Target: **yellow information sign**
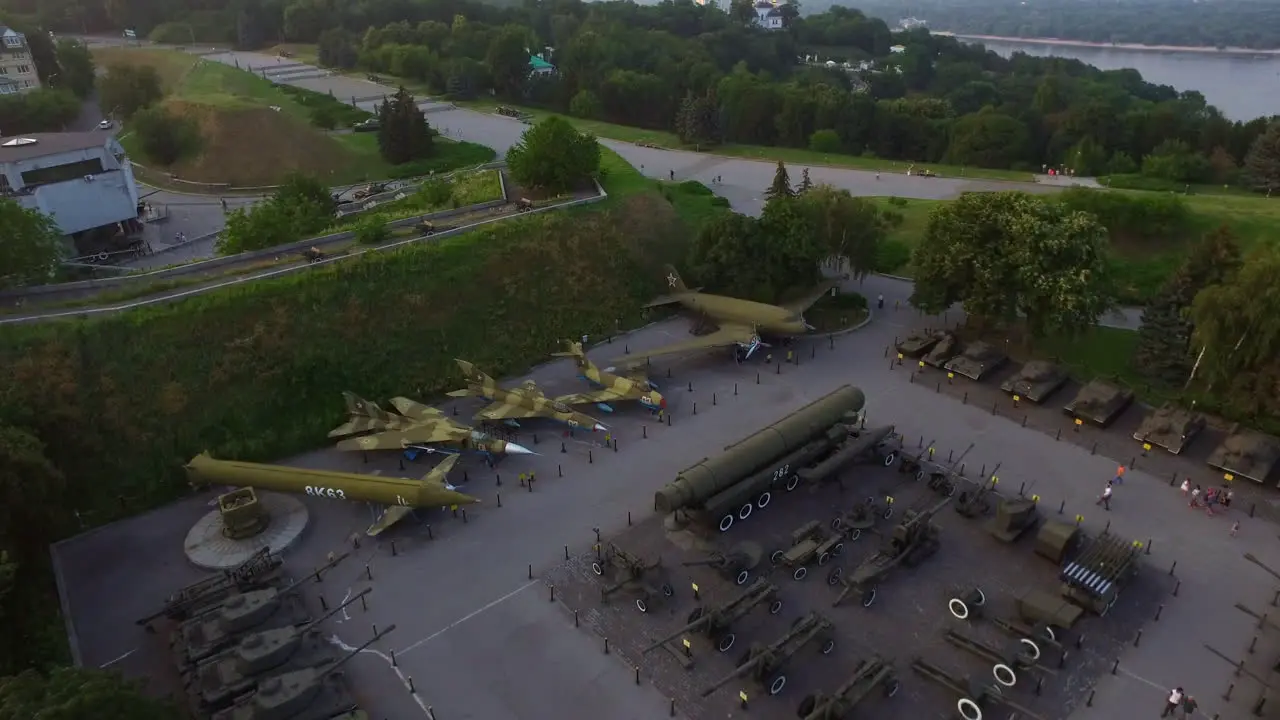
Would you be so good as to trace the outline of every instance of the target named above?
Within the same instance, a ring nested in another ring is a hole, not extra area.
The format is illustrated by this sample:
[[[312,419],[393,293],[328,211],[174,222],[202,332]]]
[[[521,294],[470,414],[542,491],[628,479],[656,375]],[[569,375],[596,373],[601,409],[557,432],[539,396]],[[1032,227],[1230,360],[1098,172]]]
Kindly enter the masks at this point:
[[[1150,451],[1152,448],[1151,444],[1147,443],[1143,443],[1143,447],[1142,445],[1144,451]]]
[[[1135,548],[1140,549],[1143,547],[1143,543],[1140,541],[1136,540],[1132,542],[1132,546]]]
[[[1076,521],[1077,523],[1081,523],[1084,519],[1082,515],[1077,515],[1076,517]]]
[[[952,372],[948,372],[947,374],[947,378],[949,379],[953,379],[954,377],[954,373]]]
[[[892,505],[894,502],[894,497],[892,496],[886,496],[885,499],[885,503],[888,505]]]
[[[922,360],[918,362],[918,364],[919,368],[923,369],[925,366],[924,360],[923,362]]]
[[[1040,500],[1040,496],[1032,494],[1031,498],[1033,501],[1033,503],[1038,503]]]
[[[691,643],[689,639],[685,638],[682,641],[683,646],[687,649],[691,648]]]
[[[1234,475],[1231,473],[1228,473],[1224,474],[1224,480],[1228,482],[1230,482],[1234,480]]]
[[[739,696],[741,702],[745,703],[748,701],[748,697],[745,691],[740,691]]]
[[[695,593],[699,592],[699,587],[697,583],[692,583],[692,589]]]
[[[1083,423],[1082,419],[1076,418],[1073,423],[1077,426],[1081,426]]]
[[[998,476],[992,475],[990,480],[992,485],[994,485],[998,484],[999,480]]]
[[[904,359],[904,355],[901,353],[897,353],[897,359],[900,361]]]
[[[1016,394],[1012,396],[1012,398],[1015,403],[1020,402],[1021,399],[1020,395]]]

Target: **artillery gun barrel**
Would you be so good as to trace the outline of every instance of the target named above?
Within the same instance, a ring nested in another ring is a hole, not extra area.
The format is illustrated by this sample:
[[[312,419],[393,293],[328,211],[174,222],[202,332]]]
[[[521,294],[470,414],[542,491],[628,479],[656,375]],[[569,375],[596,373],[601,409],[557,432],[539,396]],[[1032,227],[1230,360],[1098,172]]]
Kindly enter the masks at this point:
[[[801,468],[797,473],[801,479],[807,482],[819,482],[825,480],[844,466],[854,461],[876,447],[887,437],[895,431],[893,425],[863,431],[858,437],[848,441],[834,453],[818,464],[812,467]]]
[[[832,695],[816,705],[810,713],[801,720],[831,720],[844,717],[844,714],[838,714],[837,710],[854,707],[863,700],[868,692],[888,679],[893,672],[890,665],[877,657],[860,664],[853,676],[837,689]]]
[[[816,613],[810,613],[798,621],[789,631],[776,641],[763,648],[751,653],[751,659],[702,691],[701,696],[707,697],[734,680],[746,676],[765,663],[779,663],[789,657],[830,626],[830,622]]]
[[[335,499],[414,507],[433,507],[478,503],[477,498],[439,486],[434,486],[418,480],[336,472],[234,461],[216,460],[204,452],[187,463],[186,468],[192,486],[225,485],[310,495]]]
[[[909,529],[916,525],[928,522],[947,505],[951,502],[952,498],[948,497],[944,497],[925,509],[916,511],[910,511],[899,525],[904,528]]]
[[[655,494],[655,509],[660,512],[671,512],[710,498],[780,457],[804,445],[850,413],[857,413],[865,404],[865,396],[861,390],[849,385],[845,385],[761,430],[728,447],[718,456],[706,459],[684,471]]]
[[[371,645],[396,629],[396,625],[393,624],[383,629],[363,644],[353,649],[346,655],[334,661],[326,667],[326,672],[331,673],[336,671]]]
[[[1245,553],[1244,558],[1248,561],[1258,566],[1277,579],[1280,579],[1280,573],[1268,566],[1251,553]]]
[[[777,586],[761,578],[757,578],[755,582],[742,593],[720,606],[707,609],[698,618],[643,649],[641,653],[648,653],[683,635],[698,632],[715,624],[727,624],[762,602],[772,597],[777,591]]]

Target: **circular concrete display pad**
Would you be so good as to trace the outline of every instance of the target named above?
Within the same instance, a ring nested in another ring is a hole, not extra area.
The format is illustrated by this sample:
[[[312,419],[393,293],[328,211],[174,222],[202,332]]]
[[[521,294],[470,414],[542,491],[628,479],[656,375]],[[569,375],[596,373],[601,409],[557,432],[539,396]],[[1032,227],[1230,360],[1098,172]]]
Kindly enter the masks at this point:
[[[223,536],[223,524],[219,510],[211,510],[195,524],[186,537],[184,549],[189,560],[198,567],[209,570],[227,570],[238,566],[264,547],[275,553],[285,550],[299,538],[306,527],[309,517],[307,509],[299,499],[292,496],[272,493],[259,493],[258,500],[269,514],[270,519],[267,528],[257,536],[241,540],[234,540]]]

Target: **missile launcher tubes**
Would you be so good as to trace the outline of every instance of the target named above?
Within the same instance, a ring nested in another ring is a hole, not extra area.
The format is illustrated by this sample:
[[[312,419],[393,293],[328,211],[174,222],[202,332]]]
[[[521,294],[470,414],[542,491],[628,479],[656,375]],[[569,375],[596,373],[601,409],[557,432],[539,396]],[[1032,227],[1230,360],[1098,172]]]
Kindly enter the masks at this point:
[[[659,490],[655,496],[655,509],[660,512],[671,512],[708,500],[779,458],[802,447],[827,431],[836,423],[850,420],[865,404],[865,393],[853,386],[845,385],[748,437],[728,447],[718,456],[706,459],[680,473],[677,478]]]

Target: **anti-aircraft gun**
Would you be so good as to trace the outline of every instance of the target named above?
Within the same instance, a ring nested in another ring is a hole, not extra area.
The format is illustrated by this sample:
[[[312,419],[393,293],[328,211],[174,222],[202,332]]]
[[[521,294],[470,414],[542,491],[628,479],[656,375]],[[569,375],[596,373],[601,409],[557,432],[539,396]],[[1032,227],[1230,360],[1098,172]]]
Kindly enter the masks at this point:
[[[1037,498],[1013,497],[1015,498],[1002,498],[997,505],[996,515],[985,524],[984,529],[1001,542],[1012,543],[1027,532],[1036,528],[1042,519],[1038,509]]]
[[[992,496],[999,497],[995,489],[998,479],[995,473],[999,470],[1000,464],[992,469],[990,476],[980,481],[963,481],[967,487],[956,496],[955,511],[962,516],[971,519],[984,516],[992,509]]]
[[[273,629],[245,636],[232,648],[210,658],[196,667],[195,672],[185,677],[184,684],[192,697],[194,709],[199,714],[218,710],[231,704],[236,698],[254,690],[260,680],[272,671],[278,675],[282,668],[297,668],[311,666],[331,658],[332,648],[318,631],[320,623],[371,593],[371,589],[366,589],[320,617],[304,625]]]
[[[200,611],[221,602],[231,595],[261,587],[275,579],[282,562],[279,556],[271,553],[267,547],[255,553],[238,566],[185,587],[167,599],[162,609],[137,621],[137,625],[147,625],[161,617],[182,622]]]
[[[892,518],[894,512],[892,496],[885,496],[882,503],[875,496],[870,496],[855,504],[851,509],[839,512],[833,519],[830,524],[832,530],[841,534],[851,542],[859,539],[863,532],[873,529],[877,521],[881,519],[887,520]]]
[[[262,680],[252,694],[239,699],[236,704],[214,714],[211,720],[327,720],[339,718],[343,720],[367,720],[367,715],[360,711],[339,671],[348,662],[368,647],[395,629],[394,624],[337,660],[322,663],[316,666],[283,673]]]
[[[739,586],[744,585],[749,581],[751,571],[758,567],[763,556],[763,550],[757,543],[743,542],[735,545],[728,552],[712,551],[701,559],[682,562],[682,566],[688,567],[701,566],[710,567],[728,580]]]
[[[594,574],[603,577],[608,570],[614,578],[611,583],[601,588],[601,600],[606,601],[613,595],[621,591],[628,591],[636,595],[635,604],[638,610],[643,613],[648,612],[649,601],[669,598],[674,595],[674,588],[666,579],[666,574],[660,558],[651,562],[624,550],[613,543],[608,543],[600,557],[590,565]],[[652,581],[657,577],[656,586]]]
[[[720,605],[695,608],[688,617],[686,625],[646,647],[642,652],[648,653],[679,637],[694,634],[704,635],[714,644],[719,652],[724,653],[732,648],[737,636],[732,630],[733,625],[758,606],[767,604],[769,613],[776,616],[784,606],[778,596],[778,587],[759,577],[755,582],[742,593]]]
[[[829,696],[821,693],[807,696],[799,704],[797,715],[803,720],[844,720],[850,716],[856,706],[868,698],[878,687],[886,698],[894,697],[900,688],[900,682],[895,676],[892,666],[881,657],[876,656],[861,662],[851,677]]]
[[[835,568],[828,574],[827,581],[830,586],[843,585],[843,589],[832,605],[838,607],[851,593],[859,593],[863,607],[869,607],[874,603],[879,582],[900,564],[912,568],[934,554],[940,546],[938,527],[932,523],[933,516],[950,502],[950,498],[946,498],[923,510],[907,510],[901,523],[895,526],[879,550],[857,566],[846,576],[841,568]]]
[[[1142,549],[1140,544],[1130,542],[1109,533],[1105,532],[1086,543],[1077,557],[1062,567],[1059,577],[1062,582],[1061,595],[1074,603],[1101,616],[1105,616],[1115,604],[1122,588],[1138,571]]]
[[[767,645],[753,645],[739,660],[734,671],[702,691],[702,697],[707,697],[736,679],[748,678],[765,689],[771,695],[780,694],[787,682],[785,668],[787,661],[811,642],[821,642],[820,651],[824,656],[830,654],[835,646],[832,623],[817,613],[810,613],[795,620],[789,631],[776,641]]]

